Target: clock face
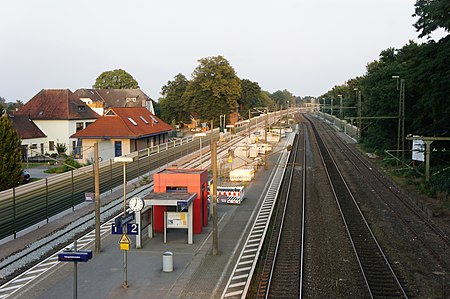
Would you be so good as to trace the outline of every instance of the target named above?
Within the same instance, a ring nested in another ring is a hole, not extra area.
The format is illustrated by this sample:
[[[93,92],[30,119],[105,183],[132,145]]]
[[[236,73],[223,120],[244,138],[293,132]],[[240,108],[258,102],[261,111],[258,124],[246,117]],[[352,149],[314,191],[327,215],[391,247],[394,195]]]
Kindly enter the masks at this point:
[[[141,198],[137,197],[134,197],[130,199],[129,204],[130,209],[136,212],[139,212],[144,206],[144,202]]]

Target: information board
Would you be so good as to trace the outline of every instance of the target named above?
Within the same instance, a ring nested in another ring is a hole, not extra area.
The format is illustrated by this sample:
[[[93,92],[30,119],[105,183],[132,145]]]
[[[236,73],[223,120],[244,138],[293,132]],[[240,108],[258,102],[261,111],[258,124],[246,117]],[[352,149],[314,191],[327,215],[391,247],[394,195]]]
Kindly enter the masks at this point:
[[[188,228],[188,223],[187,218],[188,220],[187,214],[189,213],[185,212],[167,212],[167,228]]]
[[[412,149],[412,160],[419,161],[425,161],[425,154],[424,156],[425,150],[425,144],[423,140],[413,140]]]

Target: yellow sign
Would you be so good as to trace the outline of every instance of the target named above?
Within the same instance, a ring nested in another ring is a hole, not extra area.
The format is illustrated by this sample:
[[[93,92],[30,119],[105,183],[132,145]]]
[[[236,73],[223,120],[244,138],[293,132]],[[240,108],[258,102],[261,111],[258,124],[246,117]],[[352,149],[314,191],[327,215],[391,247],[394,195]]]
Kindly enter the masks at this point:
[[[118,244],[120,245],[120,250],[129,250],[130,246],[130,244],[122,243]]]
[[[121,250],[129,250],[131,242],[131,241],[128,237],[126,233],[123,233],[119,241],[120,249]]]
[[[233,160],[231,155],[229,155],[228,159],[228,163],[232,163]]]

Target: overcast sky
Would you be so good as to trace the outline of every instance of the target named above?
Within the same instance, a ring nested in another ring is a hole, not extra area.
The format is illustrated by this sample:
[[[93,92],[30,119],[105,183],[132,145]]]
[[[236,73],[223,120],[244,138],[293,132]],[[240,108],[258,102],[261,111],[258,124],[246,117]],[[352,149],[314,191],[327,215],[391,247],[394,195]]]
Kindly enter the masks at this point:
[[[153,99],[159,99],[162,86],[181,72],[189,79],[200,58],[221,55],[227,59],[239,77],[258,82],[262,89],[270,92],[286,89],[298,96],[318,96],[349,79],[364,74],[367,63],[377,59],[381,51],[390,47],[400,48],[410,40],[418,41],[418,35],[413,26],[414,0],[228,0],[224,1],[204,0],[131,0],[127,1],[107,0],[82,0],[72,1],[50,0],[2,0],[0,6],[0,95],[8,101],[21,100],[25,102],[42,89],[68,88],[74,91],[79,88],[90,88],[103,71],[121,68],[130,73],[139,83],[141,89]]]

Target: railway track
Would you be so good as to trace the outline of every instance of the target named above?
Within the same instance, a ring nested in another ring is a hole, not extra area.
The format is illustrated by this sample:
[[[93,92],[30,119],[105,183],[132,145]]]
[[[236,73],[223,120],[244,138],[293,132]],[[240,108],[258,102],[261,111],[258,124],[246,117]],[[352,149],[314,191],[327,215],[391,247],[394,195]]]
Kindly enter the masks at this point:
[[[262,263],[262,268],[256,293],[255,298],[302,298],[303,267],[304,247],[304,238],[306,179],[306,131],[303,129],[303,134],[299,134],[300,137],[296,138],[288,165],[278,201],[277,210],[273,218],[273,228],[270,235],[267,239],[269,245],[265,256]]]
[[[245,242],[222,294],[221,298],[246,298],[251,284],[252,279],[268,229],[269,225],[280,190],[282,180],[285,174],[285,169],[288,162],[289,154],[287,150],[283,150],[277,162],[277,166],[273,175],[269,180],[269,187],[261,205]],[[291,145],[296,134],[288,134],[286,143]]]
[[[367,222],[343,176],[331,154],[317,130],[313,122],[309,122],[317,142],[321,156],[331,187],[342,217],[366,286],[370,298],[406,298],[408,297],[400,281]]]
[[[448,258],[448,253],[450,250],[450,238],[437,226],[433,222],[430,218],[414,205],[413,201],[409,198],[393,184],[386,180],[385,175],[372,165],[351,147],[344,143],[338,141],[335,131],[325,127],[324,131],[331,137],[327,139],[334,144],[334,145],[346,158],[357,172],[359,177],[363,178],[366,183],[374,195],[382,202],[386,204],[407,229],[415,240],[419,241],[440,265],[442,271],[447,271],[450,266]]]

